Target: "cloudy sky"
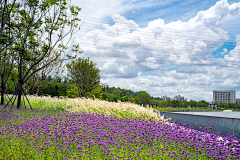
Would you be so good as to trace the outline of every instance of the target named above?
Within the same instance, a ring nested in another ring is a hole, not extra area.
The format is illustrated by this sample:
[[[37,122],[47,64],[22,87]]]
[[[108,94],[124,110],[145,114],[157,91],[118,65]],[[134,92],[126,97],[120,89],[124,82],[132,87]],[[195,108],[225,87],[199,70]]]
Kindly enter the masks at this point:
[[[80,31],[72,38],[71,45],[78,44],[83,52],[79,57],[88,57],[97,64],[101,71],[102,83],[106,83],[112,86],[128,89],[135,91],[146,91],[151,95],[155,97],[160,97],[166,95],[172,97],[179,94],[187,99],[212,101],[213,90],[236,90],[236,98],[240,98],[240,2],[235,0],[223,0],[219,1],[213,0],[137,0],[72,0],[72,4],[76,5],[82,8],[79,17],[82,21],[82,26]],[[67,51],[70,53],[71,48]]]

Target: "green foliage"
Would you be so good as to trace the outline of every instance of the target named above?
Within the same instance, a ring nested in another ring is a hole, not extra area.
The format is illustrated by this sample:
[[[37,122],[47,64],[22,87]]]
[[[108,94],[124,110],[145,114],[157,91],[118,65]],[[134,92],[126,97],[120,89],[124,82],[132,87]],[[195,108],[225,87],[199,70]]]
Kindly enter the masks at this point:
[[[50,84],[45,88],[44,87],[41,91],[40,89],[39,95],[42,96],[40,95],[48,96],[46,95],[51,95],[51,97],[58,96],[56,97],[62,96],[66,97],[67,95],[67,86],[62,83],[56,82],[54,82]]]
[[[228,103],[218,102],[220,103],[216,103],[218,108],[222,108],[222,110],[229,109],[231,108],[236,109],[240,107],[240,105],[238,105],[236,101],[236,103]]]
[[[128,95],[128,102],[134,103],[134,98],[131,94],[129,97]]]
[[[113,94],[117,94],[120,96],[118,97],[129,96],[133,97],[137,96],[137,92],[134,92],[129,89],[130,90],[124,89],[119,88],[121,87],[115,88],[117,87],[109,87],[108,84],[100,84],[100,85],[102,88],[102,92],[105,93]]]
[[[109,99],[108,93],[102,92],[102,100],[108,101]]]
[[[135,96],[137,97],[134,97],[134,103],[139,104],[141,104],[141,100],[139,96]]]
[[[101,88],[102,90],[101,86],[97,85],[99,86],[94,87],[96,88],[94,89],[90,92],[88,92],[87,91],[86,96],[92,98],[93,99],[97,98],[98,99],[102,99],[102,95]]]
[[[0,50],[2,53],[3,49],[12,56],[7,58],[17,57],[16,61],[19,74],[16,79],[18,82],[18,89],[22,89],[22,86],[37,72],[47,67],[60,57],[66,51],[67,47],[72,35],[76,33],[75,29],[80,30],[78,23],[81,20],[77,17],[82,8],[71,5],[71,1],[65,0],[30,1],[26,1],[17,1],[12,9],[10,9],[12,4],[6,1],[3,8],[1,18],[4,18],[1,24],[3,31],[0,38],[0,42],[1,46]],[[62,94],[62,90],[67,90],[58,84],[55,84],[54,88],[50,91],[45,92],[53,92],[50,94],[56,96],[65,95],[66,97],[66,91]],[[52,51],[57,48],[58,51],[54,52],[54,56],[50,61],[45,58],[49,57]],[[74,45],[72,51],[73,52],[81,53],[79,50],[79,45]],[[6,18],[9,10],[11,10],[10,19]],[[53,38],[53,34],[58,34],[57,38]],[[19,93],[18,106],[20,101],[20,95]],[[8,83],[11,88],[13,83]],[[70,59],[74,57],[66,56]],[[68,41],[66,37],[70,38]]]
[[[78,89],[76,85],[77,84],[70,85],[71,88],[66,91],[67,93],[67,97],[69,98],[73,98],[78,97]]]
[[[90,96],[92,96],[92,93],[100,83],[100,71],[97,67],[96,63],[93,62],[88,59],[90,58],[79,58],[75,60],[73,60],[65,66],[67,67],[68,74],[76,83],[76,85],[78,89],[79,97],[86,97],[86,95],[89,91]]]
[[[149,94],[145,91],[142,91],[138,92],[138,95],[141,101],[142,102],[140,103],[144,105],[149,104],[150,100],[150,94]]]
[[[119,95],[116,95],[110,94],[109,99],[110,102],[118,102],[119,98],[120,98]]]
[[[127,102],[128,100],[128,96],[122,96],[124,97],[120,97],[120,101],[123,102]]]
[[[6,87],[7,91],[15,91],[15,90],[17,86],[16,85],[18,81],[18,79],[19,73],[15,70],[13,70],[10,74],[9,78],[7,82]]]

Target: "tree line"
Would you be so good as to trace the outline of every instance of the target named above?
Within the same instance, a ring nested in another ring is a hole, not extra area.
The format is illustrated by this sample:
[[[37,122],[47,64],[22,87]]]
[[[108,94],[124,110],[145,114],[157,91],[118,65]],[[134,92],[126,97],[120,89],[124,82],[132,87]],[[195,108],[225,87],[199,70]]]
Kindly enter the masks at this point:
[[[76,98],[77,97],[97,98],[101,100],[105,100],[111,102],[119,102],[117,101],[125,102],[129,102],[144,106],[148,105],[155,108],[163,108],[168,107],[181,108],[185,108],[189,107],[194,108],[198,107],[207,108],[210,103],[203,100],[198,102],[194,100],[187,101],[175,100],[163,100],[159,97],[154,97],[150,96],[150,94],[145,91],[141,91],[135,92],[129,89],[122,89],[119,87],[111,87],[107,84],[100,83],[100,78],[97,84],[86,92],[85,95],[79,93],[78,88],[76,83],[73,79],[74,77],[71,78],[67,76],[65,77],[61,77],[57,75],[54,77],[50,75],[43,79],[39,75],[35,75],[37,76],[31,78],[29,82],[24,87],[27,93],[31,95],[43,96],[60,97]],[[218,108],[240,108],[236,103],[225,103],[219,102],[221,103],[217,103]],[[7,89],[7,93],[14,93],[14,84],[13,80],[16,78],[11,78],[8,82]],[[85,68],[83,64],[82,68]],[[98,76],[99,78],[99,71]],[[96,63],[95,66],[96,68]]]

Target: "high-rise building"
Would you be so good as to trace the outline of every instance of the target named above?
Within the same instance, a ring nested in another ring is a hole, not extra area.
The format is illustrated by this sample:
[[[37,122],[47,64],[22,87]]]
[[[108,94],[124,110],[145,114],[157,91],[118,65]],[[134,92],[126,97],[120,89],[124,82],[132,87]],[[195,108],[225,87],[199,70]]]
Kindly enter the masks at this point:
[[[187,101],[187,98],[184,99],[184,97],[182,97],[179,95],[172,98],[168,97],[167,96],[167,95],[160,97],[164,100],[169,100],[167,99],[175,100],[179,100],[180,99],[182,101]]]
[[[172,100],[179,100],[180,98],[181,101],[185,101],[184,97],[181,97],[179,94],[177,97],[176,95],[173,99],[172,97]]]
[[[162,99],[165,100],[171,99],[169,96],[168,98],[166,94],[165,96],[162,96]]]
[[[184,97],[180,97],[178,98],[182,101],[184,101]]]
[[[213,103],[217,103],[221,102],[228,103],[235,103],[236,101],[236,91],[234,90],[213,90]]]

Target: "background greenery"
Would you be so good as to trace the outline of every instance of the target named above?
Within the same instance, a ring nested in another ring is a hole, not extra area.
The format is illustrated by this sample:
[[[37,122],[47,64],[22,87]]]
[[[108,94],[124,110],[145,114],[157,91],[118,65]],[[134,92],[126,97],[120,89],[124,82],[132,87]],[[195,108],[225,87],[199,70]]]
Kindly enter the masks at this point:
[[[162,111],[167,110],[183,110],[183,109],[187,110],[192,109],[194,110],[199,109],[199,110],[206,109],[210,109],[207,107],[209,103],[203,100],[198,102],[193,100],[188,101],[172,100],[163,100],[159,97],[152,97],[145,91],[133,92],[135,91],[115,87],[111,87],[107,84],[103,84],[101,83],[94,89],[93,93],[89,92],[86,93],[86,97],[97,98],[101,100],[105,100],[111,102],[119,102],[117,101],[126,102],[130,102],[144,106],[149,105],[154,108]],[[52,82],[46,87],[40,90],[38,96],[64,97],[73,98],[78,97],[78,91],[76,85],[72,80],[67,77],[56,77],[48,76],[45,81]],[[239,110],[240,106],[235,103],[225,103],[219,102],[221,103],[217,103],[219,110],[230,109]],[[8,80],[7,93],[12,94],[14,93],[14,87],[13,83],[14,78]],[[30,85],[25,85],[25,90],[30,91],[32,89]],[[37,86],[33,92],[36,94]],[[31,95],[33,95],[33,93],[27,92]]]

